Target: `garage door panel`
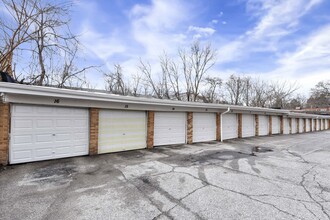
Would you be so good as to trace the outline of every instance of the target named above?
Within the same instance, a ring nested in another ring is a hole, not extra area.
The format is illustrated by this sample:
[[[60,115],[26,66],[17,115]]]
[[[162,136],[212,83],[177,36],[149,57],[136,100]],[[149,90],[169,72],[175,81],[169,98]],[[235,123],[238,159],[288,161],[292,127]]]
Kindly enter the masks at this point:
[[[252,115],[243,114],[242,117],[242,137],[250,137],[255,136],[255,117],[256,116]]]
[[[182,144],[186,143],[186,113],[178,112],[155,112],[154,125],[154,145],[157,146],[175,144]]]
[[[216,140],[216,114],[214,113],[193,113],[193,142],[197,142],[210,141]]]
[[[269,116],[263,115],[259,115],[259,136],[263,136],[268,135],[269,131]]]
[[[64,147],[68,149],[68,153],[65,154],[65,157],[89,154],[88,153],[89,140],[88,113],[88,109],[76,109],[60,107],[23,105],[15,104],[11,106],[11,120],[12,124],[11,129],[10,152],[10,163],[17,163],[59,158],[63,157],[63,155],[58,155],[59,150],[57,149]],[[80,115],[86,115],[86,117],[82,117],[79,115],[71,115],[71,119],[67,119],[68,115],[55,114],[55,112],[72,112],[73,110],[77,112],[84,112]],[[80,140],[79,141],[83,150],[76,151],[74,144],[75,143],[76,133],[79,133]],[[76,126],[75,121],[84,122],[77,125]],[[59,109],[62,111],[57,111]]]
[[[292,118],[292,127],[291,125],[292,134],[298,133],[297,132],[297,123],[295,118]]]
[[[141,149],[146,148],[146,112],[140,111],[131,111],[109,110],[101,110],[99,116],[99,153],[105,153],[123,151],[137,149]]]
[[[290,134],[290,119],[288,118],[284,118],[283,121],[283,133],[286,134]]]
[[[237,138],[238,136],[238,121],[237,114],[233,114],[227,113],[229,114],[224,114],[222,117],[222,130],[223,140]]]
[[[279,134],[280,132],[280,117],[276,116],[272,116],[272,134]]]

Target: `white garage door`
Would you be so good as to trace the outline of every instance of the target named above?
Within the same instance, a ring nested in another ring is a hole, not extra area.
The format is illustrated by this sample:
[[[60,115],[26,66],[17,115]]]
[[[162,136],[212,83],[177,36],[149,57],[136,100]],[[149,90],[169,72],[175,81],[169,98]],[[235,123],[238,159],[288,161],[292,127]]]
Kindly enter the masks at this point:
[[[316,120],[312,119],[312,131],[315,131],[315,121]]]
[[[269,133],[269,116],[261,115],[259,115],[259,136],[261,136],[268,135]]]
[[[304,120],[303,119],[299,119],[299,133],[303,133],[304,131]]]
[[[88,109],[70,108],[32,105],[23,105],[13,104],[11,111],[11,128],[10,151],[10,164],[52,159],[70,157],[74,156],[87,155],[88,153],[89,140]]]
[[[131,111],[109,110],[100,110],[99,115],[99,124],[98,149],[98,153],[104,153],[124,151],[136,149],[141,149],[146,148],[146,112],[142,111]]]
[[[316,119],[315,124],[316,122],[316,131],[319,131],[320,129],[320,124],[319,119]]]
[[[250,137],[255,136],[255,115],[242,114],[242,137]]]
[[[291,128],[292,130],[292,134],[298,133],[297,132],[297,122],[296,118],[292,118],[292,124]]]
[[[279,134],[280,132],[280,117],[278,116],[272,116],[272,134]]]
[[[216,114],[214,113],[193,113],[193,142],[199,142],[216,140]]]
[[[283,118],[283,124],[284,122],[283,127],[283,133],[286,134],[290,134],[290,127],[289,120],[291,119],[287,118]]]
[[[232,114],[228,113],[230,114],[224,114],[222,117],[222,133],[223,137],[222,138],[223,140],[237,138],[238,136],[238,121],[237,114]]]
[[[175,144],[182,144],[186,143],[186,113],[176,112],[155,112],[154,125],[154,146],[166,145]]]
[[[310,132],[310,120],[306,118],[306,132]]]
[[[327,118],[325,121],[325,129],[326,129],[330,128],[328,127],[329,123],[328,125],[329,122]]]

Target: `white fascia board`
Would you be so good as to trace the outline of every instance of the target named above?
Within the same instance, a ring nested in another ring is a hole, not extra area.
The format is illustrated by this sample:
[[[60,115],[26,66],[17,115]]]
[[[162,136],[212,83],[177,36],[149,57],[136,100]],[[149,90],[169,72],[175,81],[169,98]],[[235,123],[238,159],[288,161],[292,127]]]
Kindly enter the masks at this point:
[[[176,108],[185,109],[185,111],[198,111],[223,112],[230,108],[233,112],[242,113],[248,113],[253,112],[257,114],[278,115],[286,115],[290,112],[286,110],[269,109],[267,108],[252,107],[218,104],[213,104],[193,102],[187,102],[168,100],[164,100],[152,98],[133,97],[102,93],[65,89],[49,87],[37,86],[0,82],[0,93],[4,93],[5,97],[4,98],[6,102],[19,103],[28,103],[29,100],[33,104],[54,105],[54,99],[63,99],[68,106],[75,104],[80,107],[98,107],[111,105],[111,107],[115,104],[123,109],[124,109],[125,105],[148,106],[143,109],[153,110],[149,107],[153,106],[158,109],[161,107]],[[103,108],[109,108],[108,106]]]

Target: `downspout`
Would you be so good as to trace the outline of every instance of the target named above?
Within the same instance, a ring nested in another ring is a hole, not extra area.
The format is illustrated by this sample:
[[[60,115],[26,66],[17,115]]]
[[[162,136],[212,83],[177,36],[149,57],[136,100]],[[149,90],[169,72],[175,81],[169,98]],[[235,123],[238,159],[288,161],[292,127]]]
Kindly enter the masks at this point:
[[[220,114],[220,120],[221,124],[220,125],[221,129],[220,134],[220,141],[223,142],[223,125],[222,121],[223,123],[222,117],[223,115],[229,112],[230,112],[230,107],[228,107],[227,111],[224,112]]]

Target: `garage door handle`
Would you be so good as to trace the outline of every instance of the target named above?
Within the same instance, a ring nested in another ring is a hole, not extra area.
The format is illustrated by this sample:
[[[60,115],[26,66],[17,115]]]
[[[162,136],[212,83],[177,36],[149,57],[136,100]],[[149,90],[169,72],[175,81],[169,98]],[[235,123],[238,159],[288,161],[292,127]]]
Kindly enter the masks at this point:
[[[55,136],[55,134],[53,134],[51,135]]]

